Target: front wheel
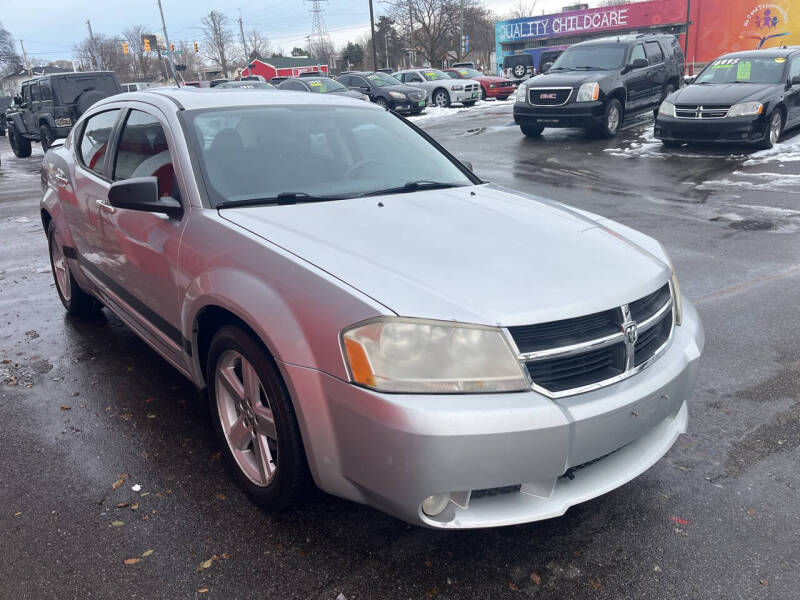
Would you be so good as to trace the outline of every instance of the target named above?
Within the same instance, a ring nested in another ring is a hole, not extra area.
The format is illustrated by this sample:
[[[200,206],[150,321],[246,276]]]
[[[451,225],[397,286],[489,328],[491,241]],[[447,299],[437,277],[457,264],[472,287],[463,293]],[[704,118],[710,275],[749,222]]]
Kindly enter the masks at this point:
[[[767,131],[763,140],[759,145],[760,148],[765,149],[771,148],[778,142],[783,130],[783,116],[781,110],[775,110],[770,117]]]
[[[622,106],[618,99],[611,98],[606,105],[602,122],[597,131],[601,138],[612,138],[616,136],[623,117]]]
[[[481,89],[481,100],[486,101],[487,99],[487,95],[486,91],[482,86]]]
[[[523,134],[528,137],[539,137],[543,131],[544,127],[540,125],[521,125],[520,128]]]
[[[374,101],[377,105],[385,110],[388,109],[388,103],[385,98],[379,97]]]
[[[449,107],[451,102],[449,93],[445,90],[440,89],[435,92],[432,99],[433,104],[437,106],[445,108]]]
[[[462,103],[464,107],[470,107],[475,105],[476,103],[477,102],[473,100],[471,101],[463,101]]]
[[[214,428],[230,469],[251,500],[265,509],[276,511],[287,507],[300,499],[311,481],[298,425],[291,400],[276,365],[263,346],[253,335],[236,326],[224,326],[214,336],[210,346],[207,364],[208,397]]]
[[[62,246],[58,239],[55,223],[51,221],[47,228],[47,232],[50,260],[56,288],[59,298],[67,313],[73,316],[88,316],[100,310],[101,306],[97,300],[79,287],[72,274]]]
[[[15,125],[11,125],[8,132],[11,148],[15,156],[19,158],[26,158],[31,156],[32,149],[30,140],[24,138]]]
[[[42,124],[40,127],[40,141],[42,148],[43,152],[47,152],[50,147],[55,139],[55,136],[51,128],[46,124]]]

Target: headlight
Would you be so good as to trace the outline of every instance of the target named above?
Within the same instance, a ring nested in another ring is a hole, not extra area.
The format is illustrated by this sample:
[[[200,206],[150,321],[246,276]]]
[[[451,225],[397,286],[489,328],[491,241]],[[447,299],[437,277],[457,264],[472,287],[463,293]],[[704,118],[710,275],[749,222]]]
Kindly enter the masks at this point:
[[[586,82],[581,85],[576,98],[576,102],[596,101],[599,97],[599,84],[596,82]]]
[[[354,326],[342,333],[342,348],[350,380],[354,383],[384,392],[419,393],[471,393],[521,391],[529,388],[528,380],[519,361],[500,330],[492,327],[417,319],[385,317]]]
[[[488,88],[493,89],[497,87],[497,84],[489,84]]]
[[[462,91],[464,88],[462,84],[455,84],[451,86],[451,90],[456,91]]]
[[[516,93],[515,98],[516,102],[526,102],[527,98],[527,89],[525,85],[520,85]]]
[[[729,117],[756,115],[761,114],[763,110],[763,104],[758,102],[743,102],[745,103],[734,104],[730,109],[727,115]]]
[[[663,101],[659,107],[659,114],[665,116],[674,117],[676,116],[675,111],[675,105],[667,101]]]
[[[680,287],[672,260],[662,245],[662,251],[667,260],[671,270],[670,286],[672,291],[675,317],[675,325],[678,326],[682,324],[682,303]]]
[[[392,98],[405,100],[406,99],[406,95],[402,93],[391,91],[390,90],[389,94]]]

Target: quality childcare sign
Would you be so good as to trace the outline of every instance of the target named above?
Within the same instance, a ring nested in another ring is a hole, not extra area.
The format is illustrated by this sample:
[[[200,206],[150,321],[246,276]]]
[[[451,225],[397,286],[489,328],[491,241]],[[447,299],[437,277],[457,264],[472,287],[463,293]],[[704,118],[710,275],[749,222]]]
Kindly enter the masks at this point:
[[[496,41],[500,44],[514,41],[589,32],[612,31],[616,29],[628,29],[636,27],[647,27],[685,18],[685,3],[681,0],[661,0],[653,2],[643,2],[613,7],[592,9],[503,21],[496,23]]]

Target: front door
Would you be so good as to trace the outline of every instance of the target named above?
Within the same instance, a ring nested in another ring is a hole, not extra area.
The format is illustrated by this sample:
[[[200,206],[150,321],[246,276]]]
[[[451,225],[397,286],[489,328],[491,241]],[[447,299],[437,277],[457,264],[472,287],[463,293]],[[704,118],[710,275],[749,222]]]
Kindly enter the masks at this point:
[[[793,125],[800,123],[800,84],[794,84],[786,93],[786,100],[788,113],[786,123]],[[794,77],[800,77],[800,56],[796,56],[792,60],[789,67],[788,80],[790,83]]]
[[[36,118],[34,110],[38,107],[38,94],[34,105],[33,93],[34,94],[35,83],[29,83],[22,86],[21,93],[24,108],[26,109],[22,111],[22,117],[25,129],[22,133],[37,134],[38,132],[38,124],[34,125]]]
[[[172,342],[170,349],[179,355],[182,345],[176,276],[180,238],[186,219],[173,219],[163,214],[115,208],[102,213],[103,244],[100,263],[108,286],[128,306],[123,308],[135,311],[134,316],[163,341]],[[142,177],[157,177],[159,184],[160,196],[170,196],[180,201],[183,195],[173,167],[173,158],[170,151],[172,140],[168,138],[165,118],[154,109],[144,106],[129,111],[121,128],[116,147],[109,159],[109,172],[113,182]]]
[[[645,43],[645,47],[649,64],[649,76],[651,87],[650,101],[659,104],[663,97],[663,93],[668,81],[668,70],[665,62],[665,58],[661,48],[657,41],[649,41]]]
[[[649,65],[641,68],[634,68],[624,75],[628,91],[626,105],[626,111],[636,110],[649,103],[652,90],[649,73],[650,68]],[[632,47],[627,63],[630,66],[636,59],[642,59],[647,60],[643,44],[639,43]]]

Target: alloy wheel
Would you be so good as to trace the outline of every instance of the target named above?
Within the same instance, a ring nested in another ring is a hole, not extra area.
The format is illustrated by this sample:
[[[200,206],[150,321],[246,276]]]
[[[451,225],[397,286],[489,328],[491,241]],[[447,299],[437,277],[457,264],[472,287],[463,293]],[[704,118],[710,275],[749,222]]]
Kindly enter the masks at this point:
[[[50,249],[52,262],[56,283],[59,291],[64,299],[68,304],[71,299],[71,291],[69,267],[62,249],[55,238],[55,234],[51,234]]]
[[[443,91],[439,91],[436,95],[434,99],[435,104],[440,107],[447,107],[449,103],[447,92]]]
[[[608,132],[614,134],[617,130],[619,125],[620,117],[619,108],[615,105],[609,109],[607,120],[607,128]]]
[[[769,136],[771,145],[776,144],[780,138],[782,126],[782,117],[780,113],[776,112],[772,117],[770,123],[770,127]]]
[[[235,350],[227,350],[221,355],[217,364],[215,376],[215,388],[218,412],[223,433],[238,467],[245,476],[254,484],[260,487],[267,487],[275,477],[277,470],[278,439],[273,412],[261,381],[253,366],[242,354]]]

